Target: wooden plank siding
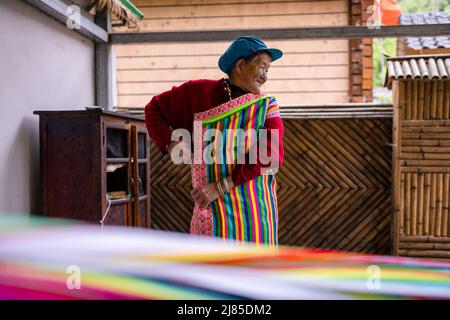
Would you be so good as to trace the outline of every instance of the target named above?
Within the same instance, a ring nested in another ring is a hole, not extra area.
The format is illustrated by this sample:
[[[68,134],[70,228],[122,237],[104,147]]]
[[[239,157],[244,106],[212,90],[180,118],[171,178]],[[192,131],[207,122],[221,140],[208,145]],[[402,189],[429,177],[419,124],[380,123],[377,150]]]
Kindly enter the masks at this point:
[[[145,15],[140,25],[140,31],[153,31],[220,30],[231,28],[278,28],[289,27],[349,25],[349,2],[345,0],[315,1],[242,1],[235,0],[195,1],[165,1],[139,0],[134,2]],[[141,107],[148,103],[153,96],[191,79],[218,79],[225,76],[217,66],[218,59],[230,42],[209,42],[207,43],[169,43],[121,45],[115,46],[116,56],[117,107]],[[281,106],[302,103],[335,103],[348,101],[349,83],[349,40],[271,40],[266,42],[268,46],[277,47],[284,51],[285,56],[272,64],[269,74],[269,79],[263,91],[276,96]],[[120,27],[114,30],[123,32],[128,30]]]

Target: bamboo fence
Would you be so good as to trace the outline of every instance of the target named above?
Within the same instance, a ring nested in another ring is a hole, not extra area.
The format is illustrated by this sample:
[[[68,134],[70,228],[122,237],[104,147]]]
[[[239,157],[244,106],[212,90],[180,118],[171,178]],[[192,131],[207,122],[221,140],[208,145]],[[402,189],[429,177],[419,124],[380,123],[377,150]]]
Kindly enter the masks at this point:
[[[449,209],[450,187],[450,82],[448,76],[450,68],[450,57],[442,56],[395,59],[391,62],[398,67],[390,73],[394,95],[394,109],[393,138],[395,147],[393,151],[393,176],[394,204],[393,243],[394,253],[405,256],[439,258],[450,258],[450,232]],[[416,76],[405,77],[410,73]]]

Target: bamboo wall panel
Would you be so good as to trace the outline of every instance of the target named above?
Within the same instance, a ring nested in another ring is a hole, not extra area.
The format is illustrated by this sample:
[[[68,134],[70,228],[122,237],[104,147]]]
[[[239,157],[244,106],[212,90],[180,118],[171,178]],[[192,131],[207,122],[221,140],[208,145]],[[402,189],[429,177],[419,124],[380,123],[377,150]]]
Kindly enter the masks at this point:
[[[285,156],[284,164],[277,175],[279,212],[279,238],[280,244],[317,248],[336,249],[370,253],[389,254],[391,247],[390,231],[391,227],[391,166],[392,118],[366,118],[346,119],[284,119],[286,133],[284,138]],[[190,196],[191,186],[190,166],[172,165],[168,157],[160,154],[152,144],[151,153],[151,179],[152,228],[188,233],[193,204]]]
[[[207,30],[234,28],[276,28],[305,26],[348,25],[349,17],[349,2],[344,0],[310,1],[242,1],[238,0],[196,1],[169,1],[140,0],[134,2],[145,15],[139,30],[151,32],[162,31]],[[217,63],[220,56],[227,48],[230,42],[168,43],[119,45],[115,46],[116,62],[117,107],[128,108],[132,107],[139,108],[144,106],[156,95],[191,79],[219,79],[227,76],[219,70]],[[347,102],[349,93],[349,40],[269,40],[265,43],[270,47],[277,47],[285,52],[283,58],[273,63],[269,73],[269,80],[265,86],[264,91],[277,97],[280,105],[286,105],[302,103],[326,103]],[[113,30],[121,32],[136,32],[119,27]]]
[[[450,80],[411,80],[397,82],[398,100],[394,104],[398,133],[394,165],[399,174],[394,179],[394,189],[396,190],[395,205],[397,224],[393,235],[398,238],[396,244],[397,253],[401,255],[421,257],[450,258],[450,232],[449,209],[450,187],[450,125],[449,112]]]
[[[152,223],[151,228],[161,230],[181,232],[189,232],[189,227],[193,209],[193,202],[190,193],[192,189],[190,165],[175,165],[171,162],[170,157],[159,152],[152,140],[150,146],[151,178],[151,209]]]

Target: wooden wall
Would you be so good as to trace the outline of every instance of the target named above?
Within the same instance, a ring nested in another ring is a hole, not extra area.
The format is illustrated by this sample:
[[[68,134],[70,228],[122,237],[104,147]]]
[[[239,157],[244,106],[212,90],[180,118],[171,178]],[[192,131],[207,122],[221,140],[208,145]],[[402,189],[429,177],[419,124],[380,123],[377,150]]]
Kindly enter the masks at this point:
[[[394,244],[395,252],[401,255],[419,257],[450,258],[450,221],[449,217],[450,187],[450,80],[417,80],[401,81],[395,80],[393,84],[394,100],[394,143],[396,147],[394,151],[394,206],[396,214],[394,230]]]
[[[284,164],[277,175],[279,214],[279,244],[316,248],[336,249],[359,252],[387,254],[391,251],[391,157],[392,107],[386,107],[374,111],[361,106],[342,108],[338,111],[330,109],[320,113],[317,107],[292,108],[282,110],[286,131],[284,139],[285,157]],[[151,150],[151,178],[152,228],[182,232],[188,232],[193,206],[193,202],[190,195],[191,187],[190,166],[172,164],[168,156],[158,152],[152,143]]]
[[[255,1],[231,0],[177,1],[135,0],[134,3],[146,14],[140,25],[140,31],[219,30],[223,29],[315,26],[336,25],[349,25],[349,0],[289,1]],[[212,42],[210,43],[166,43],[116,46],[117,90],[118,96],[117,107],[142,107],[151,100],[152,96],[191,79],[207,78],[216,79],[226,76],[218,68],[217,63],[218,59],[230,42]],[[266,41],[267,45],[281,48],[285,53],[285,57],[273,63],[269,73],[269,80],[265,87],[265,91],[276,96],[281,105],[308,103],[347,102],[349,90],[349,65],[350,61],[348,40],[290,40],[288,41]],[[116,28],[115,31],[128,31],[123,28]]]

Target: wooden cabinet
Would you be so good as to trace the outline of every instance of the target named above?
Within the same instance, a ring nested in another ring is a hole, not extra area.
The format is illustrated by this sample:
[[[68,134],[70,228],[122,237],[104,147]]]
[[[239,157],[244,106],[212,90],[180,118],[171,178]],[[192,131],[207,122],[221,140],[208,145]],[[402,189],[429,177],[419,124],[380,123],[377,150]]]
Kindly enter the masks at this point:
[[[43,214],[49,216],[89,221],[100,224],[102,220],[105,225],[119,225],[145,227],[150,228],[150,183],[149,140],[144,119],[124,114],[99,110],[87,111],[36,111],[40,118],[40,135],[41,207]]]

